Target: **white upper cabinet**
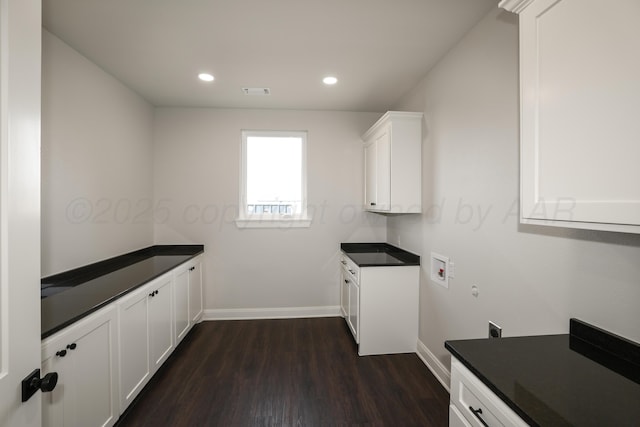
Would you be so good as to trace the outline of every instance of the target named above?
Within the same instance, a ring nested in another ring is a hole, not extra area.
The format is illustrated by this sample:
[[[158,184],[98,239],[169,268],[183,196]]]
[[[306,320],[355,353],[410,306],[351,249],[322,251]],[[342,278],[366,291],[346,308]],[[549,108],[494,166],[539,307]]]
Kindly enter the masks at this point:
[[[598,0],[503,0],[499,6],[519,14],[520,28],[521,142],[521,222],[528,223],[601,230],[640,233],[640,69],[640,2],[636,0],[620,0],[613,2]]]
[[[363,135],[365,160],[365,209],[373,212],[386,213],[420,213],[422,209],[421,204],[421,138],[422,113],[404,112],[397,112],[389,111],[380,119]]]

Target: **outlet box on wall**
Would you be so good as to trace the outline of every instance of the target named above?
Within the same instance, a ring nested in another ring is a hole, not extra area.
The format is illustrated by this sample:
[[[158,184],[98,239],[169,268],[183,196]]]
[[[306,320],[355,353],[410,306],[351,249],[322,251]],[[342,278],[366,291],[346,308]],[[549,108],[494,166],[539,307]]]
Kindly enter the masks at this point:
[[[438,253],[431,252],[430,275],[432,281],[446,288],[450,287],[449,286],[449,258],[445,256],[437,254]]]

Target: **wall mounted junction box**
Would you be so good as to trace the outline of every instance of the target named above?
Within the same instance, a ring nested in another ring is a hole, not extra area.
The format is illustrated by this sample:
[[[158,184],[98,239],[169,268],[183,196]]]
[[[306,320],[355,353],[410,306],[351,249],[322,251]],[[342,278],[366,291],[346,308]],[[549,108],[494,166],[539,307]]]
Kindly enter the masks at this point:
[[[431,280],[436,283],[446,288],[450,287],[449,286],[450,268],[450,262],[448,257],[437,254],[438,253],[431,252],[430,273]]]

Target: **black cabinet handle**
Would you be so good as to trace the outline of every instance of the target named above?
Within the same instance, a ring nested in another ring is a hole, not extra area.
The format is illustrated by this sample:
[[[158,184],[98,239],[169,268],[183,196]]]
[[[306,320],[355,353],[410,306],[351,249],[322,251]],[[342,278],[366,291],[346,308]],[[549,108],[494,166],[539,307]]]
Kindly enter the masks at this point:
[[[376,203],[375,202],[371,202],[370,205],[372,206],[376,206]]]
[[[74,343],[67,345],[67,347],[66,348],[71,350],[75,350],[77,348],[77,344],[75,343]]]
[[[350,281],[347,279],[344,280],[345,283],[349,283]]]
[[[481,416],[482,412],[482,410],[481,408],[475,409],[471,406],[469,406],[469,409],[476,417],[482,424],[483,426],[488,427],[490,427],[488,425]]]
[[[67,351],[63,349],[64,350],[61,350],[57,352],[56,351],[56,356],[61,357],[65,357],[67,353]]]
[[[159,291],[157,290],[152,291],[149,295],[151,297],[153,297],[159,293]]]
[[[193,266],[189,268],[189,271],[191,271],[195,270],[195,266]]]
[[[155,290],[155,294],[156,296],[159,292],[159,290]]]

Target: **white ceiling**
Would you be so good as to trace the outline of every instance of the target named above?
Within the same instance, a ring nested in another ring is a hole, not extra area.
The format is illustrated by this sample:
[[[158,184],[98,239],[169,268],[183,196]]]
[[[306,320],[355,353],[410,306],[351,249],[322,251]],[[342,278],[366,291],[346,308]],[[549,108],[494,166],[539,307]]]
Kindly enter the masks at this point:
[[[303,109],[385,112],[405,93],[419,82],[438,59],[496,4],[498,0],[43,0],[43,26],[156,106]],[[270,87],[272,94],[264,97],[248,96],[242,93],[241,87]],[[204,71],[212,73],[217,80],[208,84],[200,82],[195,76]],[[334,87],[325,86],[320,80],[327,75],[334,75],[340,80]]]

